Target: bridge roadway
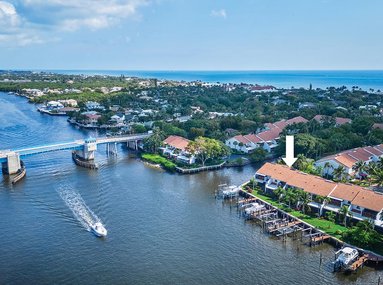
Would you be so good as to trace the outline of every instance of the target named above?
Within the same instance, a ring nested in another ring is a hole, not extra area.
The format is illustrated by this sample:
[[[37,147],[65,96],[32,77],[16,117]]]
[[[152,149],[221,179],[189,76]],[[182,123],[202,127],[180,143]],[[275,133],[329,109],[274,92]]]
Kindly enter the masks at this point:
[[[4,150],[0,150],[0,162],[6,162],[7,158],[7,154],[11,152],[16,152],[22,157],[43,153],[64,150],[79,150],[83,149],[86,139],[81,139],[75,141],[38,146],[25,148],[14,149]],[[147,133],[143,134],[139,134],[122,136],[108,137],[104,137],[96,138],[96,144],[98,145],[112,143],[117,143],[135,141],[141,140],[150,136],[152,134]]]

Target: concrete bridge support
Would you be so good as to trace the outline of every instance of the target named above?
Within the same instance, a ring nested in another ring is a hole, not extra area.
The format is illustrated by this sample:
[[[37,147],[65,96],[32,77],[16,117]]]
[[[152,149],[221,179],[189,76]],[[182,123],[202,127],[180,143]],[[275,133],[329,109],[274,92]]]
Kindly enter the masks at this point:
[[[127,147],[134,150],[138,150],[138,141],[136,140],[134,141],[128,141],[127,143]]]
[[[86,141],[85,145],[84,143],[84,148],[81,150],[76,151],[76,153],[81,159],[86,161],[90,160],[94,160],[95,156],[95,152],[97,151],[97,143],[94,141]]]
[[[19,154],[15,152],[9,152],[7,155],[7,161],[4,166],[5,171],[9,174],[15,174],[21,169],[21,165],[20,158]]]

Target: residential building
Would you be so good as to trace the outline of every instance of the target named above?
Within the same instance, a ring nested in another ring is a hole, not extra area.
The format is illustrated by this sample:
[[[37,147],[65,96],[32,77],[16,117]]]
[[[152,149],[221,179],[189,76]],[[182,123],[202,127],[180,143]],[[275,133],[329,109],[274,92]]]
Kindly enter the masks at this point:
[[[105,107],[101,105],[97,102],[89,101],[88,100],[85,104],[87,110],[105,109]]]
[[[164,146],[159,149],[161,149],[163,154],[167,156],[180,162],[182,162],[188,164],[194,164],[195,162],[195,156],[191,154],[187,151],[187,146],[188,146],[190,142],[191,141],[187,139],[179,136],[172,135],[167,138],[162,142]]]
[[[335,126],[338,126],[343,125],[347,123],[351,123],[352,121],[351,119],[347,118],[338,117],[334,117],[322,115],[316,115],[313,119],[317,121],[318,123],[322,124],[326,122],[326,121],[331,122],[331,120],[334,120],[335,124]]]
[[[367,164],[373,161],[375,162],[379,160],[379,158],[383,157],[383,144],[379,144],[381,145],[362,147],[344,151],[336,154],[325,157],[315,162],[315,167],[323,167],[323,174],[332,175],[335,169],[339,167],[343,167],[346,175],[350,176],[354,175],[354,166],[358,161],[362,161]]]
[[[383,194],[359,186],[342,183],[338,183],[319,177],[294,170],[284,165],[269,163],[265,163],[255,174],[254,179],[265,192],[271,193],[279,187],[286,189],[290,188],[295,189],[300,189],[310,194],[310,201],[309,206],[319,213],[323,214],[323,211],[331,211],[338,213],[342,206],[347,206],[352,213],[352,218],[358,220],[370,220],[374,222],[375,226],[379,227],[383,227],[382,215],[383,205]],[[329,202],[325,202],[318,197],[329,197]]]
[[[309,121],[304,118],[300,116],[287,120],[283,120],[273,123],[266,123],[264,130],[255,134],[242,135],[238,135],[226,140],[225,144],[232,149],[246,153],[252,152],[254,150],[259,147],[263,147],[266,151],[271,152],[278,144],[279,139],[280,135],[284,128],[295,123],[305,123]]]

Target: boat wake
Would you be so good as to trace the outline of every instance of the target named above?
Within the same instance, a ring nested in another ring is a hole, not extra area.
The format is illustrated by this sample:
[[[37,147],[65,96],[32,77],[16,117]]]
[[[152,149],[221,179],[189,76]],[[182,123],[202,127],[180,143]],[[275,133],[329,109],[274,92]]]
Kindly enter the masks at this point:
[[[74,191],[70,190],[60,190],[60,195],[63,200],[72,212],[74,216],[86,230],[90,231],[93,224],[97,222],[101,222],[101,220],[97,217],[95,213],[91,211],[82,198],[80,194]]]

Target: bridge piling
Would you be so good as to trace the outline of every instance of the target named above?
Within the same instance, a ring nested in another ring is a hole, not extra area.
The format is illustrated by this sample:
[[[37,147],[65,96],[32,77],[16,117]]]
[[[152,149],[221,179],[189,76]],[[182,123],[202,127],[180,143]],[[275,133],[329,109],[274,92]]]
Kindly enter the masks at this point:
[[[3,168],[7,174],[15,174],[21,169],[21,165],[20,158],[19,154],[15,152],[8,152],[7,155],[5,165]]]

